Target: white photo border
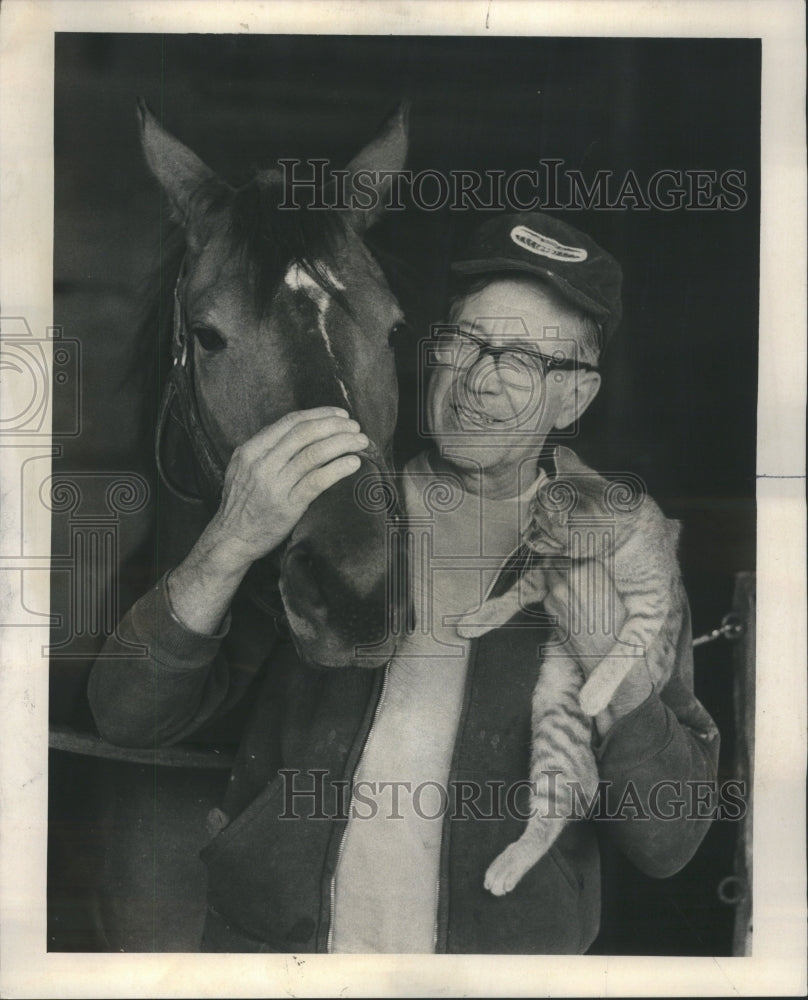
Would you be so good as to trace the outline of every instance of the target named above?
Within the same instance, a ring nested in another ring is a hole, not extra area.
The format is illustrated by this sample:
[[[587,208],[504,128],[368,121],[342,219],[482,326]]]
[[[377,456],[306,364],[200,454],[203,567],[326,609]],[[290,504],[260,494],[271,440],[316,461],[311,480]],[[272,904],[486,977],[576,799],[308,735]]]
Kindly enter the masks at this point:
[[[551,956],[457,956],[125,955],[46,953],[48,661],[42,654],[49,626],[5,629],[1,641],[0,704],[2,708],[0,879],[0,993],[6,997],[407,996],[804,995],[806,991],[805,796],[806,729],[805,470],[806,334],[805,8],[798,0],[686,0],[654,3],[553,0],[458,2],[362,2],[358,0],[267,3],[212,0],[119,3],[96,0],[5,0],[0,16],[0,152],[2,167],[2,262],[0,296],[3,316],[24,316],[34,332],[52,326],[54,33],[59,31],[285,33],[593,36],[753,37],[762,39],[762,155],[760,342],[758,425],[758,509],[757,698],[754,800],[754,954],[750,958]],[[20,533],[20,466],[31,450],[24,444],[2,448],[0,525],[6,539]],[[26,580],[26,593],[0,596],[39,608],[49,606],[49,573],[41,572]],[[43,550],[49,550],[50,515],[44,508],[25,518]]]

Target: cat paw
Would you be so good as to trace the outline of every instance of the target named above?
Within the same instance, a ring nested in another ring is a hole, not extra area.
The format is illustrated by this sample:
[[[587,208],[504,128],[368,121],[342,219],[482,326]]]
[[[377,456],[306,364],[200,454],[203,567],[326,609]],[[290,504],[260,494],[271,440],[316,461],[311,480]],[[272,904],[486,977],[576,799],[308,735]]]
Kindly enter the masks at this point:
[[[587,690],[585,686],[581,691],[579,697],[579,701],[581,708],[585,715],[592,717],[598,714],[606,708],[610,700],[610,696],[598,690]]]
[[[484,887],[495,896],[502,896],[511,891],[535,862],[535,858],[530,855],[523,845],[518,842],[508,846],[490,865],[485,876]]]
[[[472,625],[457,625],[457,633],[460,638],[469,639],[477,638],[484,634],[487,630],[485,627]]]
[[[460,617],[456,624],[457,633],[460,638],[471,639],[477,638],[491,630],[493,624],[479,623],[479,615],[473,613]]]

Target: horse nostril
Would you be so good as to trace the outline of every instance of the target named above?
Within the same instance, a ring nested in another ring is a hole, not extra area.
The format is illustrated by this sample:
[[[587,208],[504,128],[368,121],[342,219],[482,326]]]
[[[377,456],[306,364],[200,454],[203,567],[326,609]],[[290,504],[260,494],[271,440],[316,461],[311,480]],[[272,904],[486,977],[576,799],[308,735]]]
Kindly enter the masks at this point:
[[[294,595],[295,603],[306,606],[311,609],[324,609],[326,602],[318,581],[315,564],[308,549],[305,544],[300,544],[287,551],[283,566],[283,574],[287,582],[287,591]]]

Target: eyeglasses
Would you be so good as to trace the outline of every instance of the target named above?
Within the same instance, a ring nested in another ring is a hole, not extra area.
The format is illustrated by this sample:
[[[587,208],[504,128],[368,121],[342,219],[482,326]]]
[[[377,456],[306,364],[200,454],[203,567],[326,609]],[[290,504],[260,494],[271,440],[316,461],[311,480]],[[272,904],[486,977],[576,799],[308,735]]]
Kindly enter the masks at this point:
[[[544,380],[550,371],[596,371],[596,366],[570,358],[560,351],[550,355],[521,346],[509,346],[493,345],[456,326],[445,326],[436,330],[433,337],[435,362],[458,370],[471,369],[483,358],[490,356],[500,378],[509,384],[520,387],[528,387],[534,384],[536,373]]]

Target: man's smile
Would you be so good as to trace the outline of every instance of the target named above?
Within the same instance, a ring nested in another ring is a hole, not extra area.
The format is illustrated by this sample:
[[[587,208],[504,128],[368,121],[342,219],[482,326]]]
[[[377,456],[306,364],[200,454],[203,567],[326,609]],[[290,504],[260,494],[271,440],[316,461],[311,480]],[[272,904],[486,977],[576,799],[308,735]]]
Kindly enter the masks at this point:
[[[513,419],[512,417],[502,418],[498,418],[474,408],[470,408],[458,403],[454,403],[452,408],[460,422],[467,421],[478,426],[495,426],[506,422]]]

